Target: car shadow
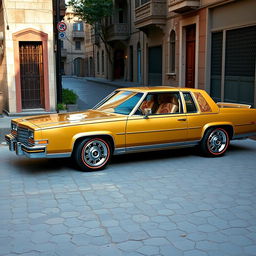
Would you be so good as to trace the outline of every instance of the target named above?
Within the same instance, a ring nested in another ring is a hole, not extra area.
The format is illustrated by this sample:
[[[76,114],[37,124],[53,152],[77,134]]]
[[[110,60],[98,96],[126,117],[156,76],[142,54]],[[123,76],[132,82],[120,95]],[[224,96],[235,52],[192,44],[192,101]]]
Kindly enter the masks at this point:
[[[142,162],[155,160],[159,160],[181,158],[194,155],[199,155],[199,149],[196,147],[192,147],[190,148],[180,148],[156,151],[144,152],[127,154],[121,155],[117,155],[112,157],[112,163],[116,163]]]
[[[63,158],[43,159],[31,159],[21,158],[23,159],[18,159],[14,161],[12,161],[12,163],[17,169],[20,173],[24,173],[34,175],[48,174],[56,172],[63,172],[67,171],[67,167],[69,169],[76,169],[76,168],[71,158]]]

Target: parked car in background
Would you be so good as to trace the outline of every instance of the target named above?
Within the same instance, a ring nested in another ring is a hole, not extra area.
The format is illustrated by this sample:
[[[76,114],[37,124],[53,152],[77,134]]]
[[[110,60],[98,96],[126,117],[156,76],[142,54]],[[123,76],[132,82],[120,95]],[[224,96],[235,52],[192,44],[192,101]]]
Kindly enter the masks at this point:
[[[16,151],[16,155],[25,155],[31,158],[41,158],[72,157],[83,171],[103,169],[109,162],[112,155],[166,149],[176,147],[185,147],[198,146],[205,155],[214,157],[223,155],[229,146],[230,140],[246,138],[256,134],[256,109],[252,109],[249,105],[226,103],[215,103],[205,91],[197,89],[162,87],[142,87],[140,88],[126,88],[117,90],[103,100],[92,109],[81,112],[62,114],[54,114],[13,119],[11,125],[11,133],[5,137],[11,151]]]

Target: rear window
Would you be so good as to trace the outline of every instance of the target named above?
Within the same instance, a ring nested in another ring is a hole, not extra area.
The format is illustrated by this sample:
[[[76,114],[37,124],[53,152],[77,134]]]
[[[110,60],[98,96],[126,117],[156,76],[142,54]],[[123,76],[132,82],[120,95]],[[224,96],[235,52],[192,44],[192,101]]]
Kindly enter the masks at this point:
[[[190,93],[183,93],[185,101],[187,112],[188,113],[193,113],[197,112],[197,108],[196,107],[193,99]]]
[[[206,100],[200,92],[195,92],[194,94],[197,100],[201,112],[212,112],[212,110],[210,106]]]

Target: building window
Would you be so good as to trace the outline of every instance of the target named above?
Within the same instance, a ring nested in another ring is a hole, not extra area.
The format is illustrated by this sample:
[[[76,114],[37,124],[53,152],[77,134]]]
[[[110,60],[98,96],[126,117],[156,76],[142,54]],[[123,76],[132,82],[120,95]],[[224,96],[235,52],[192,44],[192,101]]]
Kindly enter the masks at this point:
[[[100,64],[99,51],[97,53],[97,72],[99,75],[100,71]]]
[[[83,31],[83,23],[81,22],[77,23],[74,23],[73,26],[73,31]]]
[[[255,75],[255,71],[256,63],[255,65],[256,53],[256,26],[243,27],[243,28],[224,30],[220,32],[213,32],[211,38],[212,38],[211,45],[211,88],[210,92],[213,99],[217,101],[233,102],[251,105],[255,107],[256,100]]]
[[[169,62],[170,66],[169,71],[171,73],[175,73],[175,43],[176,35],[174,30],[172,30],[170,36],[170,64]]]
[[[81,41],[75,41],[75,50],[81,50]]]
[[[104,74],[104,67],[105,61],[104,50],[102,50],[102,74]]]

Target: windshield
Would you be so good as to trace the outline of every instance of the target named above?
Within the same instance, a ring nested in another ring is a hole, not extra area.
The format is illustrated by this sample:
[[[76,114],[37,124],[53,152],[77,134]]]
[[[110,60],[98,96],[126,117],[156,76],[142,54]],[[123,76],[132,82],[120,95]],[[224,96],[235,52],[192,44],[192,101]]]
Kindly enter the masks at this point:
[[[97,110],[104,111],[104,112],[121,114],[125,115],[129,115],[130,113],[136,105],[141,98],[143,94],[144,93],[140,93],[128,91],[116,91],[113,96],[108,99],[99,106],[98,105]]]

